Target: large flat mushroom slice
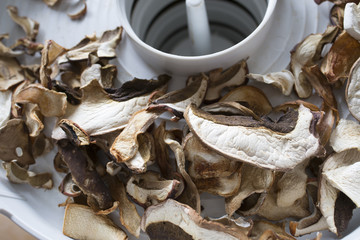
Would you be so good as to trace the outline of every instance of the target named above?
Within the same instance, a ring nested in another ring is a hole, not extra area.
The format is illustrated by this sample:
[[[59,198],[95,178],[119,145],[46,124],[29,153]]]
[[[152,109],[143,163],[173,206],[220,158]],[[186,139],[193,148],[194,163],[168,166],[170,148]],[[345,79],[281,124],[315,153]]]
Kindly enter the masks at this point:
[[[75,239],[84,240],[124,240],[128,239],[128,238],[125,232],[114,224],[111,219],[106,216],[100,215],[95,214],[89,207],[83,205],[75,204],[69,204],[66,206],[63,227],[63,233],[67,236]]]
[[[360,103],[359,94],[360,84],[358,80],[360,77],[360,57],[353,65],[350,71],[348,80],[345,93],[345,97],[349,111],[359,122],[360,119]]]
[[[192,239],[196,240],[205,239],[211,240],[226,239],[236,239],[238,240],[249,239],[243,232],[230,229],[219,223],[210,221],[204,219],[193,209],[183,204],[179,203],[174,200],[169,199],[169,200],[154,206],[149,207],[143,215],[141,226],[143,231],[147,233],[152,240],[169,239],[177,240]]]
[[[318,120],[318,115],[307,108],[301,105],[297,111],[293,110],[284,115],[278,122],[270,122],[266,120],[257,121],[247,116],[233,116],[215,115],[207,113],[190,104],[184,116],[192,132],[208,147],[225,156],[236,160],[245,162],[268,169],[285,171],[293,168],[305,160],[315,156],[323,154],[324,150],[320,143],[314,128]]]

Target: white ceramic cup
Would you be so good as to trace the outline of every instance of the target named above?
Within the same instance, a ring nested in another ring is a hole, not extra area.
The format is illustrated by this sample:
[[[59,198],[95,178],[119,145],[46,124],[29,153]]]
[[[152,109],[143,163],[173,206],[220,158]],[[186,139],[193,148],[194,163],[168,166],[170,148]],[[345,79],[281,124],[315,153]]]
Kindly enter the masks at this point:
[[[278,0],[206,0],[206,4],[210,23],[212,30],[218,33],[215,42],[219,42],[222,44],[215,45],[212,53],[206,55],[196,56],[187,56],[186,48],[180,46],[184,40],[186,33],[186,20],[185,1],[167,0],[118,0],[121,22],[137,54],[149,65],[157,72],[165,72],[170,74],[184,76],[196,73],[209,71],[209,70],[220,67],[226,68],[241,60],[251,56],[264,44],[266,44],[266,36],[274,18],[273,14]]]

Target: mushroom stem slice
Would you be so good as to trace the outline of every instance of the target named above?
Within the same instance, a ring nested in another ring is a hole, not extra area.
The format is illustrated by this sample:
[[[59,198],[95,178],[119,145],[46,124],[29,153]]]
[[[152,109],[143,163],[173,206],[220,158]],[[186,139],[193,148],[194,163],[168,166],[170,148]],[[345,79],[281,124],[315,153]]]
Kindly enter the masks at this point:
[[[268,169],[285,171],[293,168],[297,165],[305,160],[315,156],[324,154],[324,150],[319,141],[315,128],[319,115],[311,111],[307,108],[301,105],[297,111],[291,111],[285,115],[276,123],[265,120],[257,121],[247,116],[233,116],[215,115],[207,113],[199,109],[192,105],[187,108],[184,116],[191,130],[200,140],[203,144],[221,154],[231,159],[248,163]]]
[[[248,78],[256,81],[266,83],[264,84],[269,84],[273,85],[279,89],[285,96],[289,96],[291,94],[294,84],[295,80],[294,76],[291,71],[286,70],[284,70],[280,72],[275,72],[264,75],[251,73],[247,75]]]
[[[191,239],[207,239],[211,240],[220,239],[237,239],[244,240],[249,238],[242,232],[227,228],[220,223],[209,221],[204,219],[193,209],[186,205],[179,203],[171,199],[169,199],[157,205],[149,207],[144,214],[142,219],[141,226],[142,230],[146,232],[151,239],[162,239],[167,238],[176,240]],[[170,213],[177,213],[175,214],[168,214]]]
[[[124,240],[128,239],[126,233],[114,224],[107,216],[95,214],[89,207],[82,205],[70,203],[66,206],[63,227],[63,233],[67,236],[75,239],[84,240]]]

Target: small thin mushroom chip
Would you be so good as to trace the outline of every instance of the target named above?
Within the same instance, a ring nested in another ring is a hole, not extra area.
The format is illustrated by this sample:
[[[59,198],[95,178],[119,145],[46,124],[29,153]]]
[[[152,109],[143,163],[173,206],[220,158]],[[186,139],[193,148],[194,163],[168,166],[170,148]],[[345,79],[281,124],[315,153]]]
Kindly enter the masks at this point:
[[[241,181],[241,167],[238,167],[237,171],[235,171],[232,175],[224,177],[219,177],[207,178],[203,179],[197,178],[193,180],[199,192],[205,192],[224,197],[230,197],[237,193],[240,187]]]
[[[171,199],[169,199],[159,204],[149,207],[145,212],[142,219],[141,226],[142,230],[146,232],[149,235],[150,239],[171,239],[175,240],[192,239],[206,239],[210,240],[225,239],[244,240],[248,238],[243,232],[228,228],[221,223],[209,221],[203,218],[193,209],[188,206]],[[170,213],[177,213],[175,214],[168,214]]]
[[[18,163],[22,165],[29,165],[35,163],[35,161],[33,157],[32,152],[29,135],[28,134],[28,130],[26,126],[24,121],[20,119],[12,119],[7,121],[6,125],[0,128],[0,158],[2,161],[9,162],[16,159]]]
[[[200,140],[204,144],[208,147],[225,156],[235,160],[244,162],[269,169],[286,171],[293,168],[300,163],[307,159],[324,153],[324,150],[314,129],[320,115],[301,105],[298,110],[289,111],[276,122],[266,120],[258,121],[246,116],[235,116],[215,115],[207,113],[199,109],[191,104],[187,109],[184,115],[187,122],[191,130]]]
[[[90,168],[88,162],[88,157],[84,151],[77,147],[72,144],[69,140],[64,139],[57,142],[59,151],[63,158],[63,160],[67,165],[72,175],[73,180],[76,184],[89,199],[95,204],[102,210],[112,208],[113,204],[112,198],[109,190],[95,169]]]
[[[212,71],[208,74],[209,76],[209,85],[208,90],[205,97],[205,101],[213,101],[219,99],[221,96],[222,89],[236,87],[246,83],[247,81],[248,68],[246,60],[241,60],[240,62],[223,71],[220,69],[216,69]]]
[[[360,127],[359,123],[356,122],[351,120],[341,119],[336,127],[333,131],[330,138],[330,145],[333,149],[334,151],[339,153],[350,149],[356,149],[360,152]]]
[[[4,45],[1,41],[0,39],[0,56],[3,57],[16,57],[24,54],[25,53],[21,50],[15,50]]]
[[[253,80],[267,84],[270,84],[278,88],[285,96],[289,96],[291,93],[294,85],[295,79],[294,75],[290,71],[286,70],[284,70],[280,72],[275,72],[264,75],[251,73],[247,75],[248,78]]]
[[[305,98],[309,97],[312,93],[312,88],[306,77],[303,75],[302,68],[305,66],[310,66],[316,64],[321,57],[321,53],[323,48],[325,44],[330,43],[334,40],[338,32],[338,28],[334,26],[329,26],[323,34],[312,34],[305,38],[302,42],[298,44],[295,50],[291,52],[291,56],[290,69],[294,75],[295,79],[295,89],[297,93],[300,98]]]
[[[10,91],[0,91],[0,103],[1,101],[0,110],[0,129],[3,127],[10,118],[11,112],[11,106],[12,100],[11,102],[12,96],[12,92]]]
[[[10,16],[14,22],[21,26],[26,34],[27,38],[31,40],[31,41],[35,41],[39,30],[39,23],[36,21],[27,17],[20,17],[18,14],[18,10],[16,6],[7,6],[7,11]]]
[[[81,2],[83,6],[78,12],[72,13],[71,13],[66,14],[73,20],[78,20],[84,17],[87,11],[87,7],[86,0],[82,0],[79,2]]]
[[[91,38],[87,37],[84,39],[82,41],[59,58],[59,64],[65,63],[71,61],[75,61],[88,60],[89,54],[95,52],[99,58],[113,58],[117,55],[115,50],[117,46],[121,40],[121,37],[123,29],[122,27],[118,27],[113,30],[105,31],[100,38],[94,37]]]
[[[120,96],[123,100],[117,101],[116,97],[110,95],[103,90],[97,80],[95,80],[82,89],[82,99],[81,104],[75,106],[68,103],[66,114],[62,118],[68,119],[79,125],[85,131],[91,136],[100,135],[125,128],[132,115],[136,112],[146,107],[148,103],[152,91],[163,87],[166,82],[152,80],[153,85],[149,93],[149,89],[145,89],[148,85],[144,82],[136,87],[138,88],[125,89],[124,92],[129,91],[125,94]],[[52,137],[55,139],[61,139],[66,137],[65,133],[58,127],[53,130]]]
[[[44,3],[50,7],[53,7],[56,3],[60,1],[61,0],[43,0]]]
[[[249,108],[255,112],[257,114],[261,116],[265,115],[271,112],[272,108],[271,104],[263,91],[253,86],[249,86],[245,85],[247,86],[241,86],[233,90],[228,93],[223,97],[220,100],[220,102],[234,102],[232,101],[238,102]]]
[[[29,55],[33,55],[37,52],[39,52],[43,49],[44,45],[43,44],[34,42],[26,38],[19,38],[11,47],[11,49],[16,50],[24,51],[25,53]]]
[[[243,164],[241,171],[241,178],[240,183],[241,181],[240,187],[237,193],[231,197],[225,199],[225,209],[228,215],[231,216],[235,213],[234,212],[242,206],[244,200],[255,193],[259,194],[268,191],[272,185],[274,181],[275,177],[274,172],[269,170],[260,168],[247,164]]]
[[[251,239],[261,239],[265,240],[270,239],[275,239],[270,237],[270,236],[274,236],[276,240],[296,240],[295,238],[288,234],[285,230],[285,222],[273,223],[261,220],[255,220],[253,226],[250,236]]]
[[[146,109],[142,109],[134,114],[129,121],[127,125],[124,129],[115,140],[110,149],[110,153],[116,158],[117,162],[124,162],[128,161],[134,157],[138,151],[139,148],[138,135],[143,133],[147,131],[147,130],[153,123],[158,117],[162,112],[147,111]]]
[[[41,173],[37,174],[22,167],[15,161],[10,161],[12,162],[3,162],[3,166],[6,171],[6,175],[10,182],[15,183],[21,184],[22,183],[27,183],[36,188],[39,188],[50,189],[53,187],[53,183],[52,176],[50,173]]]
[[[140,233],[141,218],[136,209],[136,208],[135,204],[128,199],[125,187],[123,183],[115,178],[111,178],[106,182],[108,182],[111,194],[114,199],[119,202],[119,209],[120,221],[123,226],[133,235],[139,239]]]
[[[98,215],[93,212],[92,209],[87,206],[76,204],[71,203],[66,206],[63,227],[63,234],[67,236],[75,239],[84,240],[124,240],[128,239],[126,233],[121,229],[115,225],[109,217],[102,215]]]
[[[11,58],[5,57],[0,56],[0,90],[2,91],[7,90],[13,86],[16,85],[25,80],[25,78],[22,72],[22,68],[21,68],[19,63],[18,62],[15,58]]]
[[[344,19],[343,20],[344,30],[355,39],[359,41],[360,39],[360,6],[354,3],[349,3],[345,5],[345,8],[343,14]]]
[[[162,178],[158,173],[152,171],[148,171],[142,174],[134,175],[129,179],[126,185],[126,191],[133,200],[141,206],[145,208],[150,206],[164,201],[169,198],[175,198],[179,196],[183,191],[184,187],[183,183],[175,179],[171,180],[167,180]]]
[[[137,136],[138,146],[138,151],[133,158],[125,162],[125,165],[130,169],[136,173],[141,173],[146,172],[147,168],[147,166],[153,163],[156,157],[155,152],[155,145],[153,136],[150,133],[146,132]]]
[[[349,111],[353,116],[355,118],[359,121],[360,120],[359,95],[358,97],[359,93],[360,84],[358,80],[360,76],[360,57],[353,65],[350,72],[345,92],[345,97]]]
[[[67,105],[66,94],[57,92],[46,88],[39,84],[31,84],[17,94],[15,98],[15,103],[33,103],[39,105],[40,112],[43,116],[48,117],[55,117],[53,116],[59,117],[65,114]]]
[[[158,98],[151,103],[154,105],[166,106],[180,112],[184,112],[187,106],[192,103],[196,105],[196,106],[200,106],[205,96],[207,90],[208,84],[208,78],[204,75],[203,78],[199,78],[194,81],[184,88],[182,89],[170,92]]]
[[[164,140],[166,144],[170,147],[175,156],[177,168],[178,172],[181,174],[184,179],[186,183],[186,189],[185,187],[183,194],[179,198],[183,197],[182,200],[185,200],[188,205],[194,208],[199,214],[201,211],[200,200],[200,196],[196,186],[187,172],[185,166],[185,156],[184,151],[181,145],[176,139],[176,138],[172,132],[167,131],[165,135],[164,136]]]
[[[238,168],[240,167],[241,163],[236,161],[231,160],[213,151],[200,142],[191,132],[185,138],[183,142],[183,146],[185,155],[185,159],[189,162],[188,172],[190,176],[194,179],[199,179],[200,182],[202,179],[211,178],[228,177],[235,173]]]
[[[360,56],[360,45],[359,41],[355,39],[344,30],[336,39],[329,51],[326,58],[326,63],[324,73],[330,83],[334,83],[340,80],[348,79],[351,68],[355,62]]]
[[[58,124],[60,127],[66,134],[68,139],[72,141],[76,146],[83,146],[90,145],[91,142],[90,137],[82,128],[75,123],[70,120],[66,119],[61,119]]]

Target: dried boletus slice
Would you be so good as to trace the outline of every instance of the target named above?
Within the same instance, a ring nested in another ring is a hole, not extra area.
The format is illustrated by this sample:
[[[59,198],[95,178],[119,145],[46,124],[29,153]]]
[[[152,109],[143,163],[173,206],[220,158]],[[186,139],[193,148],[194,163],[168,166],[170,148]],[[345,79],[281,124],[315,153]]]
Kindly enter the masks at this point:
[[[254,111],[257,114],[261,116],[265,115],[271,112],[272,108],[271,104],[263,91],[253,86],[249,86],[245,85],[247,86],[241,86],[231,91],[221,98],[220,102],[238,102]]]
[[[235,239],[239,240],[248,239],[246,235],[242,232],[227,228],[222,224],[203,219],[196,211],[188,206],[170,199],[166,201],[154,206],[149,207],[144,214],[142,219],[141,226],[142,230],[146,232],[152,240],[161,239],[171,239],[175,240],[192,239]],[[170,213],[177,213],[175,214],[168,214]]]
[[[360,127],[359,123],[356,122],[351,120],[341,119],[336,127],[333,131],[330,138],[330,145],[333,149],[334,151],[339,153],[346,150],[352,149],[356,149],[360,152]]]
[[[0,102],[2,103],[0,106],[0,128],[2,128],[10,118],[11,110],[11,106],[12,100],[11,102],[12,96],[12,92],[10,91],[0,91]]]
[[[41,114],[46,117],[55,117],[53,116],[59,117],[65,114],[67,106],[66,94],[57,92],[46,88],[39,84],[31,84],[24,89],[19,92],[15,97],[15,103],[33,103],[38,105],[40,110]]]
[[[63,139],[58,142],[58,147],[59,151],[62,156],[64,161],[67,165],[72,175],[73,180],[83,193],[87,195],[88,199],[94,199],[96,206],[97,207],[103,210],[106,209],[110,209],[113,205],[113,201],[108,188],[107,187],[95,169],[90,168],[88,161],[88,157],[84,151],[79,148],[75,146],[68,140]]]
[[[184,188],[184,184],[177,180],[167,180],[162,178],[158,173],[152,171],[148,171],[142,174],[134,175],[129,179],[126,185],[126,190],[130,197],[137,203],[142,206],[146,208],[150,206],[164,201],[169,198],[175,198],[179,196],[182,192]]]
[[[256,167],[248,164],[243,164],[241,171],[241,181],[240,187],[237,193],[233,196],[225,199],[225,208],[228,215],[232,216],[236,210],[240,208],[244,200],[250,196],[256,193],[261,194],[259,193],[267,192],[273,184],[275,176],[273,171]]]
[[[9,162],[16,159],[18,163],[25,166],[35,163],[32,153],[29,135],[28,134],[28,130],[26,126],[24,121],[20,119],[12,119],[7,121],[6,125],[0,129],[0,158],[2,161]]]
[[[358,96],[359,92],[360,84],[358,80],[360,76],[360,57],[353,65],[350,71],[345,93],[345,97],[349,111],[358,121],[360,121],[360,117],[359,98]]]
[[[76,146],[83,146],[90,145],[91,142],[90,137],[82,128],[75,123],[70,120],[66,119],[62,119],[59,123],[60,128],[66,133],[68,139],[72,141]]]
[[[314,213],[309,216],[302,219],[298,222],[290,221],[289,226],[291,234],[296,237],[312,233],[318,231],[322,231],[328,229],[328,225],[325,218],[322,215],[319,209],[315,207]]]
[[[82,7],[78,12],[72,13],[68,13],[67,15],[73,20],[78,20],[84,17],[87,11],[87,5],[85,0],[83,0],[79,2],[82,3],[83,6]]]
[[[79,125],[85,131],[91,136],[100,135],[122,129],[126,126],[129,120],[134,113],[146,107],[148,103],[152,91],[162,88],[166,84],[167,80],[150,80],[148,81],[144,80],[140,81],[140,80],[125,84],[126,86],[120,91],[111,95],[104,91],[96,80],[95,80],[82,89],[82,95],[83,95],[81,104],[75,106],[68,103],[66,114],[62,118],[68,119]],[[65,133],[58,127],[53,130],[52,137],[55,139],[61,139],[66,137]]]
[[[264,75],[251,73],[247,75],[248,78],[253,80],[267,84],[270,84],[278,88],[284,95],[288,96],[291,94],[294,84],[295,80],[294,76],[291,71],[286,70],[284,70],[280,72],[275,72]]]
[[[189,162],[188,172],[190,176],[194,179],[216,178],[219,177],[227,177],[231,175],[238,169],[241,164],[239,162],[227,159],[227,158],[215,152],[208,148],[203,144],[190,132],[185,138],[183,142],[183,146],[185,155],[185,159]]]
[[[335,38],[338,32],[338,28],[334,26],[329,26],[323,34],[312,34],[305,38],[302,42],[298,44],[295,50],[291,52],[291,58],[290,67],[291,71],[294,75],[295,79],[295,89],[299,97],[304,98],[311,96],[312,92],[312,88],[306,77],[302,74],[302,68],[305,66],[311,66],[317,63],[317,62],[321,57],[321,53],[324,45],[332,42]]]
[[[91,240],[89,239],[98,240],[124,240],[128,239],[126,233],[114,224],[111,219],[106,216],[102,215],[98,215],[93,212],[92,209],[87,206],[76,204],[71,203],[66,206],[63,227],[63,234],[67,236],[75,239],[84,240]]]
[[[201,78],[199,78],[189,84],[189,85],[182,89],[170,92],[158,98],[151,103],[154,105],[167,106],[179,112],[184,112],[187,106],[192,103],[196,105],[196,106],[200,106],[205,96],[208,86],[208,79],[205,75]]]
[[[0,40],[0,56],[3,57],[7,57],[11,58],[12,57],[16,57],[21,55],[25,53],[21,50],[15,50],[4,45],[1,41],[1,38]],[[8,36],[7,34],[6,36]]]
[[[21,17],[18,15],[18,11],[17,7],[13,6],[7,6],[7,9],[8,13],[14,22],[21,26],[26,34],[27,38],[29,38],[31,41],[35,41],[39,30],[39,23],[27,17]]]
[[[330,13],[330,20],[331,24],[336,26],[341,29],[344,29],[344,8],[343,6],[335,5],[331,8]]]
[[[43,173],[37,174],[22,167],[15,161],[10,161],[12,162],[3,162],[3,166],[6,171],[6,175],[10,182],[15,183],[27,183],[36,188],[41,188],[50,189],[53,187],[53,183],[52,176],[50,173]]]
[[[345,5],[344,14],[343,24],[344,26],[344,30],[355,39],[359,41],[360,39],[360,6],[355,4],[356,3],[349,3]]]
[[[221,154],[232,159],[245,162],[268,169],[279,170],[286,170],[294,168],[298,164],[311,157],[324,154],[324,150],[320,143],[314,128],[319,118],[319,113],[312,112],[307,108],[301,105],[298,110],[291,110],[283,116],[275,123],[266,119],[259,121],[247,116],[235,116],[215,115],[207,113],[191,105],[187,109],[184,115],[187,122],[191,130],[200,140],[203,144]],[[232,138],[232,142],[227,140]]]
[[[40,115],[40,110],[37,104],[30,103],[27,103],[23,104],[23,114],[25,118],[25,122],[29,131],[30,138],[31,137],[37,137],[44,128],[44,124],[42,122],[43,118],[41,114]]]
[[[326,63],[324,73],[330,83],[334,83],[340,80],[344,80],[348,78],[351,68],[355,62],[360,56],[360,45],[359,41],[355,39],[351,36],[344,30],[336,39],[329,51],[326,58]]]
[[[59,187],[59,191],[63,194],[69,197],[76,197],[81,195],[82,193],[78,186],[75,183],[72,179],[71,173],[68,173],[63,179]]]
[[[13,86],[16,85],[25,80],[22,70],[18,62],[15,58],[11,58],[5,57],[0,56],[0,90],[2,91],[7,90]]]
[[[100,85],[104,88],[111,88],[113,85],[113,80],[116,78],[117,74],[117,69],[115,65],[113,65],[109,64],[105,66],[101,66],[100,64],[93,64],[82,72],[80,79],[81,85],[83,87],[90,82],[95,79],[99,81]]]

